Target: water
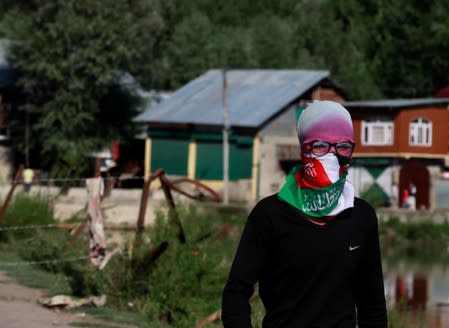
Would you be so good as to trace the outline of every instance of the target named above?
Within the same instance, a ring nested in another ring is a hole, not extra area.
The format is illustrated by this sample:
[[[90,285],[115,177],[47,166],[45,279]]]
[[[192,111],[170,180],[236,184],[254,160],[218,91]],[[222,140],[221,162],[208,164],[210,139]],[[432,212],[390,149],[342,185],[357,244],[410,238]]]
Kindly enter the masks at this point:
[[[387,302],[389,309],[395,309],[396,313],[400,313],[402,317],[408,317],[410,321],[410,325],[405,325],[402,327],[449,328],[449,268],[442,259],[441,262],[436,262],[423,264],[410,261],[397,261],[392,264],[384,264],[384,277],[385,291]]]

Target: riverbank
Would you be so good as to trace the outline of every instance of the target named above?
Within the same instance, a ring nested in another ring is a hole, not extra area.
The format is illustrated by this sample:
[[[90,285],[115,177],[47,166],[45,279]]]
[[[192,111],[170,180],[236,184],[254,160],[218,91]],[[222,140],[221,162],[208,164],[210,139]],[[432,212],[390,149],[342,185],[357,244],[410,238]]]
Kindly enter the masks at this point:
[[[380,221],[387,221],[391,219],[398,219],[401,223],[414,222],[414,223],[421,222],[430,222],[440,224],[445,223],[449,223],[449,209],[420,210],[415,210],[396,208],[381,208],[383,207],[375,209]]]

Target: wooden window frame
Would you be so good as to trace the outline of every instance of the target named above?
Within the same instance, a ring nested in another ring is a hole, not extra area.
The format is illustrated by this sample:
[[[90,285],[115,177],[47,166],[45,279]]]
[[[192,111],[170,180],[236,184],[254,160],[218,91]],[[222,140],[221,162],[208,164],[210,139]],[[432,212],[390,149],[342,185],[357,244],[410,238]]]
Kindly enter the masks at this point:
[[[383,121],[378,120],[374,121],[362,121],[361,128],[361,144],[368,146],[389,146],[394,144],[394,123],[391,121]],[[374,140],[374,128],[383,129],[383,140]]]
[[[433,131],[432,121],[422,117],[418,117],[410,122],[409,129],[409,145],[413,146],[432,147],[432,129]]]

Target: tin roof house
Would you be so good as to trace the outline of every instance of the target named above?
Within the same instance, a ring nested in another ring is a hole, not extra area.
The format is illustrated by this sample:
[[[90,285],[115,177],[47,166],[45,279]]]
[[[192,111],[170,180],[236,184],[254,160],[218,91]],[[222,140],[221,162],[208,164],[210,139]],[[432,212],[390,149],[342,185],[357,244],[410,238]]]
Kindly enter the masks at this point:
[[[223,189],[223,133],[226,111],[229,130],[229,191],[230,199],[253,201],[278,191],[284,181],[286,172],[299,158],[298,144],[296,130],[296,120],[307,103],[316,99],[340,101],[346,100],[343,92],[330,80],[328,71],[314,70],[255,70],[210,70],[177,90],[166,100],[149,108],[135,119],[135,122],[146,125],[145,152],[145,176],[158,168],[163,168],[170,175],[186,176],[203,182],[218,191]]]

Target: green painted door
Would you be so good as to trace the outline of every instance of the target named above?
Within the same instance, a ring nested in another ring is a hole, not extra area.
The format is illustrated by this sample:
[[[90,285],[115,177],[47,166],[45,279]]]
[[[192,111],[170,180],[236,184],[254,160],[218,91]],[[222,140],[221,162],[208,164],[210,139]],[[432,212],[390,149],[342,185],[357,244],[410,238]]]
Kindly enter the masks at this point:
[[[187,176],[188,164],[188,147],[189,141],[185,139],[161,139],[152,139],[151,169],[153,172],[159,168],[163,168],[167,174]]]
[[[199,141],[197,144],[197,157],[195,177],[200,180],[223,180],[223,146],[222,142],[211,142]],[[229,146],[229,180],[247,179],[251,178],[252,168],[252,148],[251,144],[243,144],[232,142]]]
[[[247,179],[251,179],[252,169],[252,144],[232,144],[230,148],[230,162],[229,164],[230,170],[229,174],[230,180]]]
[[[195,178],[199,180],[219,180],[223,179],[223,157],[222,142],[215,142],[197,141],[197,158],[196,165]]]

